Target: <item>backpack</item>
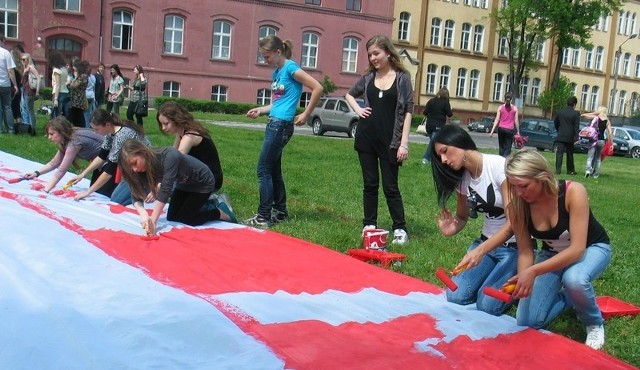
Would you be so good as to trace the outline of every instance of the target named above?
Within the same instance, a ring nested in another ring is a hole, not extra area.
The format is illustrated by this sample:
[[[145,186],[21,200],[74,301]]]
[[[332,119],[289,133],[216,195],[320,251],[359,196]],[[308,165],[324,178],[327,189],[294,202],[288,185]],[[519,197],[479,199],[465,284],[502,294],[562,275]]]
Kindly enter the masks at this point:
[[[600,118],[596,116],[589,125],[586,126],[580,130],[578,136],[582,139],[586,139],[590,141],[597,141],[598,135],[598,131],[597,127],[599,119]]]

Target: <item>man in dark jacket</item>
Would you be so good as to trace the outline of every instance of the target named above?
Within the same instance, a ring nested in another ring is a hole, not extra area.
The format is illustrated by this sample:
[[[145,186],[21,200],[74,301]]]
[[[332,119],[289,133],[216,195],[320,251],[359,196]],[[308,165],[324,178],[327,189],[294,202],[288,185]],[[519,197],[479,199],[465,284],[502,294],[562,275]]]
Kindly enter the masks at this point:
[[[556,140],[557,148],[555,165],[557,174],[561,173],[564,152],[567,152],[567,174],[575,175],[574,156],[574,144],[578,139],[578,134],[580,119],[580,114],[574,108],[577,103],[577,99],[574,95],[567,99],[567,107],[563,108],[557,112],[554,122],[555,127],[558,132]]]

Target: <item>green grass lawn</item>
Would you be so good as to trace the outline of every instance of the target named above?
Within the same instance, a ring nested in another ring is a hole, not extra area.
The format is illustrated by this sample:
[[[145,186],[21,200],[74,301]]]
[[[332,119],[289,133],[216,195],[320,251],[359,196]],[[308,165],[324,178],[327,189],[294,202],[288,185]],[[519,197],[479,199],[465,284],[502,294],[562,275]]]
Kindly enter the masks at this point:
[[[287,186],[290,221],[273,226],[273,230],[313,242],[340,252],[361,246],[362,212],[362,181],[357,158],[351,139],[295,136],[284,150],[283,169]],[[629,158],[611,157],[604,160],[600,178],[596,180],[575,176],[571,178],[585,184],[589,193],[591,208],[612,239],[613,262],[595,284],[597,295],[613,296],[640,306],[640,277],[636,265],[640,260],[640,224],[638,220],[640,204],[640,193],[634,190],[640,179],[640,161]],[[405,253],[408,258],[396,271],[441,286],[434,274],[437,267],[452,268],[463,255],[470,242],[480,234],[481,221],[472,219],[464,230],[454,237],[446,238],[439,233],[436,223],[437,208],[430,170],[419,163],[426,145],[410,144],[411,156],[400,172],[400,186],[404,202],[410,241],[406,246],[392,248],[396,252]],[[229,194],[233,207],[239,219],[249,218],[256,212],[258,200],[256,165],[264,133],[257,131],[211,125],[210,130],[219,150],[225,175],[223,190]],[[613,317],[606,322],[606,352],[636,366],[640,366],[640,319],[636,317]],[[45,137],[2,135],[0,141],[0,150],[45,163],[53,155],[55,148]],[[555,321],[548,329],[580,342],[584,342],[584,329],[572,312],[567,312]],[[160,134],[154,116],[145,119],[145,128],[152,143],[156,146],[169,146],[173,139]],[[379,226],[389,229],[391,224],[383,195],[380,191]],[[243,119],[236,117],[195,114],[199,119],[233,121]],[[576,154],[577,169],[585,165],[586,155]],[[39,116],[39,135],[46,120],[45,116]],[[552,160],[552,153],[546,152],[547,159]]]

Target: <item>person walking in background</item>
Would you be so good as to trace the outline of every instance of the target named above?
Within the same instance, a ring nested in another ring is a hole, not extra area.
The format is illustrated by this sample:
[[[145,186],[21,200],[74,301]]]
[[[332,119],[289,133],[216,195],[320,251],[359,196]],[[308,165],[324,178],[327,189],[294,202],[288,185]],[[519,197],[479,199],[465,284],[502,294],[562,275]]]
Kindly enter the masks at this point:
[[[90,117],[92,112],[97,108],[96,91],[96,79],[95,74],[91,73],[91,65],[87,61],[83,61],[83,65],[87,75],[87,86],[85,92],[86,97],[87,101],[87,108],[84,112],[85,123],[85,127],[90,127]]]
[[[220,220],[237,223],[235,216],[223,202],[217,208],[211,209],[204,207],[213,191],[215,181],[214,176],[205,164],[191,156],[185,155],[172,147],[152,150],[143,143],[133,139],[128,139],[123,143],[118,164],[121,169],[124,180],[130,185],[133,205],[141,217],[141,225],[149,236],[157,234],[158,219],[164,211],[165,205],[169,203],[166,215],[168,221],[174,221],[193,226],[198,226],[210,221]],[[148,191],[155,201],[150,215],[145,208],[143,202],[147,197]]]
[[[181,153],[190,155],[206,164],[212,172],[215,178],[215,183],[214,192],[216,192],[222,187],[223,181],[223,174],[218,151],[206,127],[194,119],[193,115],[182,105],[174,101],[169,101],[158,107],[156,118],[160,129],[164,134],[175,135],[173,147],[179,150]]]
[[[446,123],[447,117],[452,117],[453,115],[449,99],[449,92],[446,87],[442,87],[438,92],[435,97],[429,100],[426,105],[423,114],[426,118],[426,127],[427,135],[430,139],[427,149],[424,154],[422,160],[422,164],[426,164],[430,163],[429,155],[431,151],[433,137]]]
[[[284,148],[293,135],[294,125],[299,126],[305,124],[316,105],[323,91],[322,85],[301,68],[296,62],[290,59],[292,55],[292,44],[290,40],[282,41],[278,36],[270,35],[259,40],[258,44],[266,63],[273,68],[271,89],[272,93],[272,103],[266,106],[254,108],[248,111],[246,115],[251,118],[256,118],[263,114],[269,114],[262,149],[258,160],[257,173],[259,185],[260,200],[257,212],[255,216],[245,221],[248,225],[267,228],[270,224],[287,220],[289,216],[286,201],[286,190],[282,170],[282,156]],[[311,97],[304,111],[300,115],[295,115],[301,97],[303,86],[311,90]]]
[[[68,86],[69,92],[69,99],[68,120],[76,127],[86,127],[86,123],[84,113],[87,108],[86,90],[88,82],[88,76],[85,68],[89,65],[78,58],[73,61],[72,72],[73,78]]]
[[[514,131],[519,135],[519,123],[518,110],[516,106],[511,104],[512,96],[509,92],[505,96],[505,103],[501,105],[497,111],[495,119],[489,136],[492,137],[497,127],[498,131],[499,155],[506,157],[510,154],[513,145]]]
[[[346,100],[359,117],[358,130],[354,143],[354,147],[358,154],[363,178],[363,234],[367,229],[377,229],[378,205],[378,197],[381,173],[383,190],[393,224],[393,244],[404,244],[408,242],[408,236],[402,199],[398,184],[399,168],[409,155],[409,135],[414,104],[411,77],[403,66],[400,58],[391,41],[386,36],[378,35],[368,40],[366,44],[369,63],[364,75],[351,88],[346,96]],[[362,96],[365,101],[364,109],[360,107],[355,99]]]
[[[52,69],[52,74],[51,78],[53,106],[54,108],[52,116],[55,117],[64,113],[64,108],[67,104],[69,91],[68,90],[66,82],[68,78],[69,71],[67,70],[65,61],[62,55],[58,51],[54,50],[49,52],[49,64]]]
[[[23,92],[22,90],[23,100],[23,104],[26,114],[29,118],[29,126],[28,133],[32,136],[36,136],[36,127],[37,120],[34,105],[35,100],[39,99],[41,77],[32,60],[31,55],[27,53],[22,53],[21,60],[24,72],[22,80]],[[35,82],[35,90],[32,83]]]
[[[18,93],[17,83],[15,79],[15,63],[11,54],[4,46],[6,40],[4,34],[0,32],[0,117],[1,123],[0,128],[3,133],[16,133],[16,127],[14,124],[12,108],[12,95]]]
[[[74,128],[70,122],[63,116],[59,116],[50,120],[45,126],[44,130],[49,140],[57,145],[57,152],[51,160],[36,171],[24,175],[25,178],[31,179],[53,171],[56,171],[42,190],[48,193],[54,188],[67,172],[71,166],[79,170],[78,158],[90,162],[99,155],[104,137],[90,129],[82,128]],[[116,184],[112,181],[95,191],[106,196],[110,196]],[[92,172],[91,183],[92,185],[102,172],[96,169]]]
[[[604,320],[596,300],[596,296],[592,282],[602,274],[611,261],[611,247],[607,232],[594,216],[589,205],[589,198],[585,187],[580,183],[556,179],[551,166],[541,153],[530,149],[523,149],[509,157],[505,168],[511,199],[507,209],[512,229],[516,237],[518,248],[518,274],[508,280],[516,283],[513,298],[520,299],[516,314],[517,324],[538,329],[545,327],[566,309],[573,308],[582,324],[586,326],[586,345],[595,349],[601,349],[605,343]],[[542,248],[536,255],[532,246],[532,237],[542,241]]]
[[[143,68],[141,65],[137,64],[133,69],[135,77],[131,86],[124,86],[128,89],[132,91],[132,92],[126,114],[128,120],[133,120],[135,115],[136,122],[140,125],[143,125],[143,115],[139,114],[137,110],[138,103],[146,98],[147,90],[147,80],[145,76]]]
[[[574,95],[567,99],[567,106],[558,111],[554,119],[554,125],[558,133],[556,140],[556,161],[555,159],[556,174],[561,174],[563,158],[565,151],[567,155],[567,174],[572,175],[576,175],[574,160],[574,145],[578,140],[578,135],[580,120],[580,114],[574,108],[577,103],[577,99]]]
[[[96,105],[95,109],[100,108],[105,101],[105,86],[104,71],[105,67],[103,63],[100,63],[97,68],[97,71],[93,75],[95,78],[95,85],[94,89],[95,93]],[[89,122],[90,124],[90,119]]]
[[[111,78],[108,90],[108,99],[106,107],[107,111],[120,115],[120,107],[124,100],[124,90],[125,82],[119,67],[116,63],[110,66],[110,74]]]
[[[462,305],[475,303],[478,310],[494,315],[501,315],[510,309],[512,303],[505,303],[494,299],[484,294],[484,287],[502,288],[503,284],[517,272],[517,248],[516,241],[512,234],[504,209],[510,201],[505,172],[505,158],[497,155],[485,154],[478,151],[476,145],[469,134],[459,126],[449,124],[435,134],[430,154],[433,178],[440,212],[438,226],[442,234],[447,237],[457,234],[465,228],[471,211],[484,214],[481,233],[470,245],[465,256],[455,268],[463,271],[452,278],[458,288],[454,291],[446,289],[447,301]],[[447,207],[449,198],[455,191],[457,195],[456,209],[454,215]]]
[[[606,141],[613,141],[613,135],[610,122],[608,119],[607,108],[601,105],[596,112],[583,113],[582,116],[586,118],[592,119],[590,126],[597,130],[597,136],[591,140],[587,138],[581,138],[581,140],[586,140],[589,146],[585,170],[585,178],[592,176],[597,179],[600,174],[601,162],[602,164],[601,154]]]
[[[20,129],[23,123],[22,118],[22,113],[21,109],[22,103],[23,87],[22,80],[24,73],[21,57],[25,50],[21,44],[16,44],[9,50],[13,59],[15,67],[14,70],[14,76],[17,88],[17,92],[12,97],[11,102],[11,106],[13,118],[13,126],[15,135],[20,133]]]

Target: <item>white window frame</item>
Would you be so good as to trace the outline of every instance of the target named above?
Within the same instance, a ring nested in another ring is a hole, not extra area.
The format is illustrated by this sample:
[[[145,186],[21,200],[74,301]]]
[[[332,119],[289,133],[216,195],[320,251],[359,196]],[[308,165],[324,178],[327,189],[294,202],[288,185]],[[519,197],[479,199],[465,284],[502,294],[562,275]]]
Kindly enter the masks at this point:
[[[445,21],[443,37],[443,47],[448,48],[453,48],[454,39],[455,35],[455,21],[449,19]]]
[[[317,64],[320,35],[314,32],[304,32],[302,36],[302,48],[301,67],[310,68],[317,68]]]
[[[18,20],[19,14],[18,9],[19,5],[17,1],[11,2],[7,2],[5,1],[3,5],[0,9],[0,19],[3,21],[0,21],[0,31],[8,38],[18,38],[18,24],[19,24]],[[14,7],[10,7],[11,4]]]
[[[359,45],[359,41],[354,37],[346,37],[343,39],[342,60],[342,72],[353,73],[357,72],[358,49]]]
[[[440,34],[442,26],[442,21],[441,19],[436,17],[432,19],[431,26],[431,34],[430,41],[431,41],[430,45],[433,46],[440,46]]]
[[[581,99],[580,101],[581,105],[584,110],[590,110],[589,105],[590,99],[589,101],[590,93],[590,86],[586,84],[584,84],[582,88],[581,95]]]
[[[531,87],[530,104],[533,105],[537,105],[540,94],[541,83],[541,79],[537,78],[533,78]]]
[[[446,65],[440,68],[440,75],[439,82],[440,88],[445,87],[449,90],[450,90],[451,71],[451,67]]]
[[[133,30],[134,24],[133,13],[127,10],[121,9],[117,9],[112,12],[113,20],[112,27],[113,25],[112,34],[112,48],[119,50],[133,50]]]
[[[473,42],[473,51],[476,52],[482,52],[483,48],[484,31],[485,27],[481,25],[477,25],[474,27]]]
[[[398,31],[398,39],[401,41],[409,41],[410,31],[411,13],[402,11],[399,16]]]
[[[469,23],[463,23],[461,31],[461,36],[460,49],[463,50],[470,51],[471,49],[471,42],[472,32],[473,26]]]
[[[59,10],[71,12],[80,12],[81,8],[81,0],[55,0],[54,3],[54,8],[55,10]],[[7,1],[4,2],[7,3]]]
[[[596,49],[595,58],[595,70],[602,71],[603,67],[603,65],[604,47],[600,46],[599,45]]]
[[[494,76],[493,97],[492,95],[493,101],[501,101],[504,94],[503,95],[504,79],[504,74],[500,73],[496,73]]]
[[[227,21],[222,19],[213,21],[213,38],[211,55],[212,59],[229,60],[231,59],[231,50],[232,40],[233,24]]]
[[[163,83],[163,96],[176,97],[180,97],[180,83],[175,81],[166,81],[164,82]]]
[[[479,96],[480,73],[480,71],[475,69],[470,72],[469,87],[469,98],[477,99]]]
[[[429,94],[435,94],[437,89],[436,82],[438,79],[438,66],[435,64],[429,64],[427,67],[426,79],[425,83],[426,89],[426,93]]]
[[[228,87],[223,85],[213,85],[211,89],[211,100],[213,101],[220,102],[224,102],[228,101]]]
[[[592,86],[591,89],[591,100],[589,109],[592,111],[596,110],[598,106],[598,102],[600,101],[600,88],[597,86]]]
[[[184,17],[174,14],[167,14],[164,18],[163,51],[164,54],[183,55],[184,35],[184,26],[185,22]]]
[[[271,104],[271,90],[269,89],[263,88],[265,89],[258,89],[256,97],[257,97],[256,103],[260,106],[267,105]]]
[[[459,97],[465,97],[467,92],[467,69],[463,68],[459,68],[458,71],[458,76],[456,86],[456,96]]]

